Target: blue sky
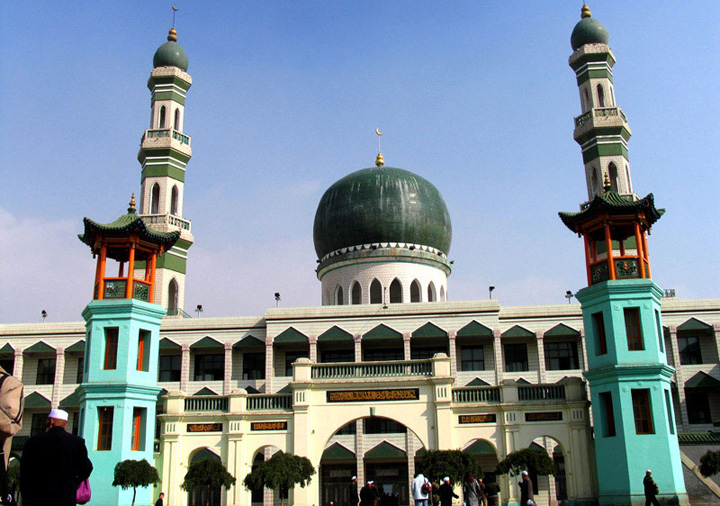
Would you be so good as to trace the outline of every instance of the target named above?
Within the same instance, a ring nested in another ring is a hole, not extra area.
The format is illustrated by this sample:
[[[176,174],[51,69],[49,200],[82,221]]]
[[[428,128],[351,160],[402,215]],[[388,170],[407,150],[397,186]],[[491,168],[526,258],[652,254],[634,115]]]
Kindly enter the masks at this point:
[[[280,291],[285,306],[319,305],[321,299],[311,232],[316,206],[325,189],[348,172],[373,165],[377,147],[375,127],[384,132],[382,151],[387,165],[409,169],[432,181],[445,197],[453,222],[451,300],[484,299],[490,284],[503,305],[565,303],[565,290],[575,291],[585,284],[582,243],[559,222],[557,211],[573,211],[587,197],[580,151],[572,138],[573,118],[581,112],[573,71],[568,66],[570,32],[579,18],[581,2],[268,1],[264,2],[178,2],[177,28],[194,82],[187,99],[185,132],[192,136],[193,155],[186,177],[184,217],[192,220],[195,243],[189,255],[185,310],[203,304],[206,316],[261,315]],[[40,310],[47,309],[51,321],[77,320],[91,293],[94,264],[88,248],[77,240],[84,216],[107,222],[124,213],[130,193],[139,191],[140,167],[136,159],[140,136],[149,123],[150,94],[146,86],[156,48],[164,42],[172,21],[171,3],[161,2],[2,2],[0,12],[0,322],[40,321]],[[681,298],[716,297],[719,285],[717,232],[719,169],[717,154],[720,115],[717,22],[720,6],[717,2],[597,2],[590,3],[593,15],[606,25],[617,61],[614,71],[616,99],[629,118],[631,170],[637,194],[655,193],[657,206],[669,209],[653,230],[649,243],[654,279],[662,288],[675,288]]]

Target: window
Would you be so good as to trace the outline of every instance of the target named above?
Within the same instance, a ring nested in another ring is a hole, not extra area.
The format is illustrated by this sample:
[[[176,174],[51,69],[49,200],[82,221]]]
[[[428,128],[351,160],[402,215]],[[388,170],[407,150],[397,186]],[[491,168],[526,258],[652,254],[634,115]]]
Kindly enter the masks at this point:
[[[36,385],[50,385],[54,384],[55,375],[56,367],[56,358],[42,358],[38,360],[38,366],[36,378]]]
[[[644,349],[640,325],[640,321],[639,308],[636,307],[632,308],[624,308],[624,316],[628,350],[633,351],[639,351]]]
[[[97,451],[107,451],[111,450],[112,446],[113,416],[113,407],[98,407],[98,414],[99,425],[98,436],[98,442]]]
[[[584,91],[585,102],[585,106],[584,111],[588,110],[593,107],[592,106],[587,88],[585,88]]]
[[[698,336],[690,335],[678,335],[678,345],[680,356],[680,361],[682,365],[703,364],[700,345]]]
[[[612,397],[611,392],[603,392],[599,394],[604,416],[603,419],[603,437],[612,437],[616,435],[614,412]]]
[[[308,351],[289,351],[285,353],[285,376],[293,376],[293,369],[292,364],[300,358],[308,358]]]
[[[363,419],[364,423],[364,434],[404,434],[407,430],[404,425],[393,420],[377,417]]]
[[[168,299],[167,314],[170,316],[174,316],[178,315],[178,295],[179,291],[178,289],[178,285],[175,279],[172,279],[168,286]]]
[[[178,189],[176,185],[174,185],[171,192],[171,207],[170,212],[171,214],[176,216],[179,214],[178,211],[178,206],[179,194]]]
[[[485,370],[484,361],[484,346],[463,346],[461,349],[461,371],[480,371]]]
[[[689,422],[691,424],[708,424],[712,423],[709,405],[708,393],[705,391],[694,389],[686,389],[686,399]]]
[[[671,434],[675,434],[675,430],[673,416],[673,412],[670,394],[669,390],[664,390],[665,403],[666,407],[667,414],[669,427]]]
[[[176,108],[174,112],[174,129],[176,130],[180,130],[180,112],[179,108]]]
[[[421,302],[421,290],[419,282],[416,280],[414,280],[411,285],[410,289],[411,303],[414,302]]]
[[[436,301],[436,296],[435,287],[433,282],[429,282],[431,283],[428,286],[428,299],[427,297],[428,302],[432,302]]]
[[[194,381],[219,381],[224,379],[224,354],[199,354],[195,356],[195,366]]]
[[[350,362],[354,362],[354,350],[328,350],[326,351],[321,351],[321,363],[333,363]]]
[[[362,290],[359,283],[355,282],[353,285],[352,290],[352,303],[353,305],[357,304],[361,304],[362,298]]]
[[[117,365],[118,337],[118,328],[105,328],[105,346],[104,369],[107,370],[112,370],[116,369]]]
[[[159,212],[160,189],[159,184],[155,183],[153,186],[151,194],[151,214],[158,214]]]
[[[520,372],[529,370],[528,365],[527,344],[523,343],[519,343],[515,344],[504,344],[505,364],[505,372]]]
[[[380,282],[376,279],[374,279],[370,287],[370,304],[382,304],[382,288]]]
[[[138,352],[136,368],[139,371],[148,371],[149,369],[150,342],[151,332],[147,330],[140,330],[138,338]]]
[[[144,432],[146,408],[135,407],[133,410],[131,441],[131,451],[144,451],[145,447],[144,442],[145,436]]]
[[[545,342],[545,352],[546,370],[564,370],[579,369],[578,352],[577,343],[574,341],[568,341],[566,342]]]
[[[338,285],[336,292],[336,305],[343,305],[344,303],[344,292],[342,287]]]
[[[616,165],[614,163],[610,163],[608,168],[610,183],[611,181],[611,190],[616,192],[619,191],[618,180],[618,173]]]
[[[84,357],[80,357],[77,362],[76,383],[82,383],[84,378]]]
[[[159,358],[159,368],[158,381],[163,382],[173,382],[181,380],[181,367],[182,359],[181,355],[161,355]]]
[[[634,389],[630,392],[632,393],[633,408],[635,424],[636,434],[654,434],[650,405],[650,398],[649,389]]]
[[[265,353],[261,352],[244,352],[242,356],[242,376],[244,380],[256,380],[265,378]]]
[[[595,194],[600,193],[600,189],[598,183],[598,177],[596,169],[592,168],[591,171],[592,171],[591,182],[591,189],[593,194]]]
[[[369,349],[364,351],[363,356],[364,354],[363,361],[383,361],[404,360],[404,352],[402,348],[397,348],[395,349]]]
[[[400,282],[397,278],[393,280],[390,286],[390,303],[403,303],[403,290]]]
[[[446,301],[446,296],[444,286],[441,286],[440,291],[440,301]]]
[[[605,102],[604,91],[602,85],[598,84],[597,86],[597,90],[599,107],[605,107]]]
[[[607,342],[604,321],[604,316],[602,312],[592,314],[594,336],[595,352],[596,355],[602,355],[607,354]]]
[[[36,413],[32,415],[31,430],[30,437],[42,434],[46,431],[47,423],[49,413]]]
[[[335,434],[336,435],[355,435],[356,433],[356,422],[354,421],[345,425],[338,430]]]
[[[439,353],[443,353],[448,354],[448,350],[447,347],[440,346],[442,347],[427,347],[417,348],[413,347],[411,350],[411,360],[421,360],[428,359],[432,358],[435,354]]]

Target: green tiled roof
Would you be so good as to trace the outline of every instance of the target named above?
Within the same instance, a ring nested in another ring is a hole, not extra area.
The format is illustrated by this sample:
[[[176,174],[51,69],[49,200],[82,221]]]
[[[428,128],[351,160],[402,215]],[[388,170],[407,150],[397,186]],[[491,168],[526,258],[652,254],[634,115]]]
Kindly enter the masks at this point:
[[[484,440],[477,440],[473,443],[464,450],[465,451],[474,455],[497,455],[494,446],[490,443]]]
[[[337,326],[332,327],[320,335],[317,340],[319,342],[353,342],[353,335]]]
[[[39,342],[24,350],[24,353],[55,353],[56,349],[42,341]]]
[[[191,345],[190,348],[194,350],[195,349],[220,348],[224,348],[223,344],[212,338],[207,336],[202,339]]]
[[[562,323],[561,323],[544,333],[544,337],[567,336],[580,336],[580,332]]]
[[[51,401],[42,395],[37,392],[33,392],[26,396],[24,402],[25,408],[46,408],[49,410],[51,406]]]
[[[399,448],[385,441],[383,441],[364,454],[366,459],[396,458],[406,458],[406,452]]]
[[[356,455],[352,451],[337,442],[325,449],[322,455],[322,460],[354,460]]]
[[[558,213],[564,224],[572,231],[578,233],[580,229],[580,225],[593,217],[593,216],[602,212],[606,212],[611,215],[625,215],[632,214],[643,210],[649,225],[653,224],[664,214],[665,210],[656,208],[654,204],[654,197],[652,193],[647,195],[644,199],[633,200],[629,197],[621,195],[613,191],[607,191],[597,196],[584,207],[580,212],[574,213],[562,212]]]
[[[493,331],[489,328],[475,321],[472,321],[457,332],[457,337],[493,337]]]
[[[677,327],[677,330],[684,330],[682,331],[691,330],[703,330],[712,329],[712,326],[697,319],[693,317],[687,321]]]
[[[534,338],[536,334],[518,325],[515,325],[501,334],[502,338],[508,338],[527,337]]]
[[[717,379],[701,371],[693,376],[685,382],[685,388],[707,388],[720,389],[720,380]]]
[[[364,334],[361,339],[366,340],[395,339],[403,339],[403,334],[389,327],[384,324],[380,324],[371,330]]]
[[[274,338],[273,343],[307,343],[308,339],[306,335],[298,331],[292,327],[290,327],[282,332]]]
[[[71,352],[84,352],[85,350],[85,340],[81,340],[66,348],[65,351],[66,353]]]
[[[432,323],[429,322],[424,325],[413,332],[411,336],[415,338],[430,338],[447,337],[447,332],[441,329]]]
[[[265,348],[265,343],[261,340],[251,335],[250,335],[236,342],[233,346],[234,349]]]

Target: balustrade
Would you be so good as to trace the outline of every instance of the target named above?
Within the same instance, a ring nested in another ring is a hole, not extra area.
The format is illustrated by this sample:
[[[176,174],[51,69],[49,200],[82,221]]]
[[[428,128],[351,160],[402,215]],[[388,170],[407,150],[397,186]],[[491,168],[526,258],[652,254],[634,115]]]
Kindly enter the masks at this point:
[[[605,107],[603,108],[594,108],[575,118],[575,127],[578,128],[590,122],[593,117],[602,118],[614,117],[619,116],[624,121],[628,121],[623,111],[618,107]]]
[[[171,137],[182,144],[190,146],[190,137],[176,130],[169,128],[164,129],[149,129],[145,131],[141,140],[141,144],[145,139],[160,138],[166,138]]]
[[[566,400],[565,387],[562,385],[525,385],[518,387],[518,400],[523,401],[552,400]]]
[[[311,375],[312,379],[338,379],[361,378],[393,377],[406,376],[432,376],[432,360],[412,360],[410,361],[368,362],[360,363],[343,363],[321,364],[313,364]]]
[[[227,412],[229,403],[227,397],[223,396],[194,396],[192,397],[188,397],[184,399],[184,410],[187,412]]]
[[[262,394],[255,394],[247,397],[247,411],[274,410],[292,410],[292,395],[278,394],[270,394],[266,395]]]
[[[469,403],[492,402],[500,402],[500,387],[494,386],[489,386],[487,387],[469,387],[457,388],[452,390],[452,400],[456,403]]]

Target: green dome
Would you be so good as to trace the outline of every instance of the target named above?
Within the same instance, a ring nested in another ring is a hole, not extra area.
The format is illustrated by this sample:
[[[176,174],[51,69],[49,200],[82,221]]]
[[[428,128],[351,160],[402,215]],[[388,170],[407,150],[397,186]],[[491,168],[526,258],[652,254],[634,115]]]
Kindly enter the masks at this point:
[[[177,42],[177,33],[174,28],[170,30],[168,37],[168,42],[165,43],[158,48],[153,58],[153,68],[164,67],[176,67],[186,72],[188,68],[188,57],[183,48]]]
[[[609,40],[609,33],[600,21],[589,16],[580,20],[575,26],[571,35],[571,46],[574,51],[586,44],[594,44],[598,43],[607,44]]]
[[[450,218],[446,205],[440,193],[434,185],[425,179],[409,171],[390,167],[380,167],[359,170],[344,177],[333,184],[322,197],[317,209],[314,225],[314,245],[319,259],[332,252],[342,248],[366,244],[393,242],[432,247],[447,255],[451,246],[452,230]]]

